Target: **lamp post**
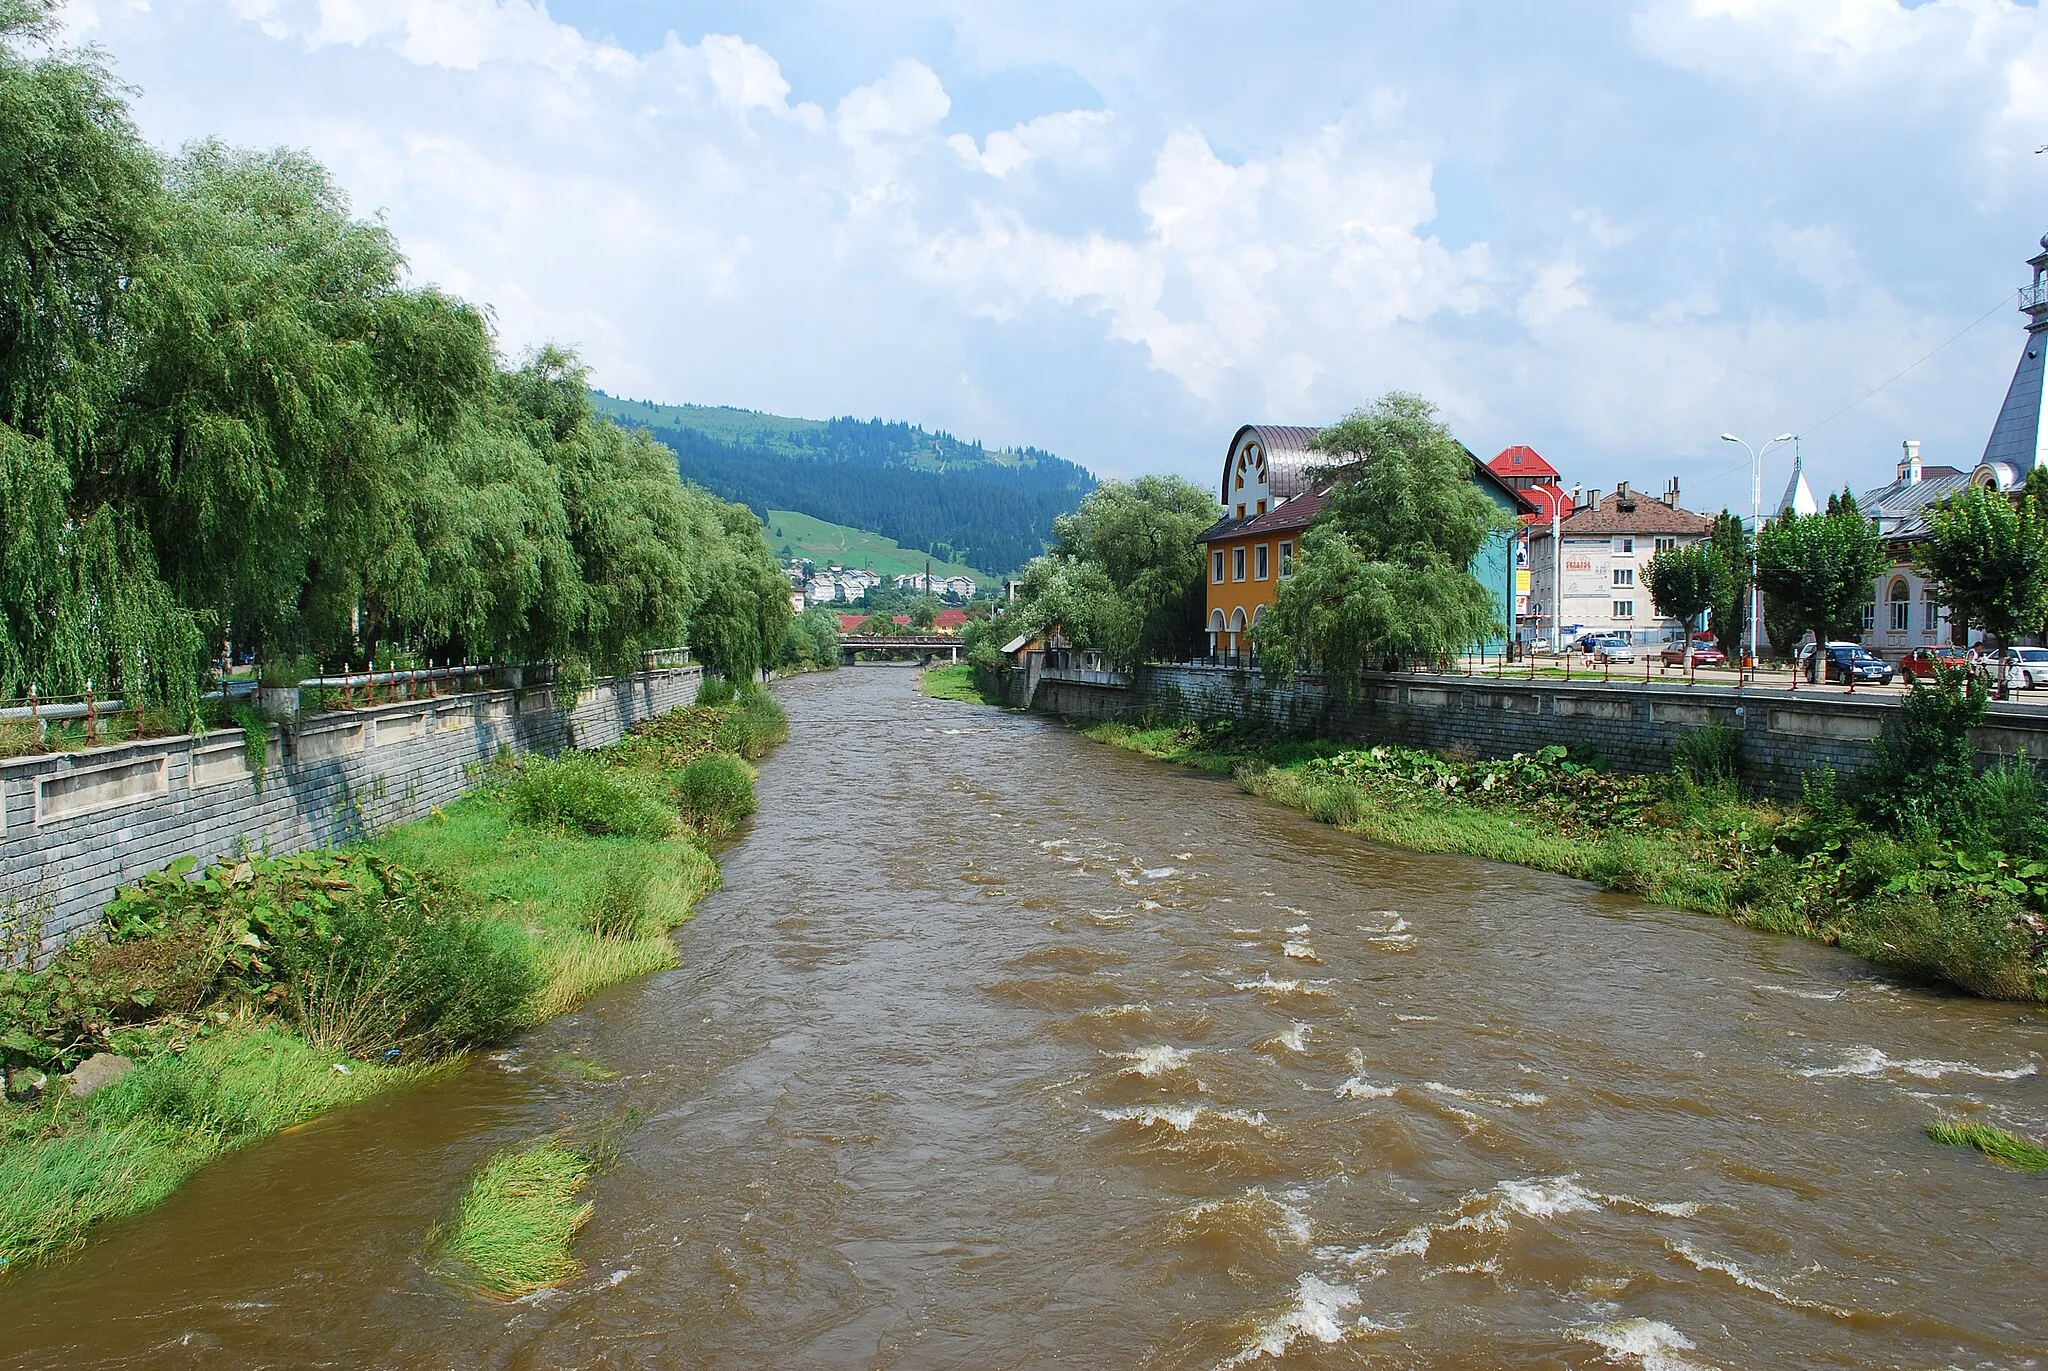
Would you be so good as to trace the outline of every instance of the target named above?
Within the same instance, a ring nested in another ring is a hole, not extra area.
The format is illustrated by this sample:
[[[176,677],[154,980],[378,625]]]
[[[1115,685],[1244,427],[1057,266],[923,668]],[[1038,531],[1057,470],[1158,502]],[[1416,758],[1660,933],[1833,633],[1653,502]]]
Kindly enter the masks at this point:
[[[1753,673],[1760,656],[1761,631],[1760,612],[1760,592],[1757,582],[1757,538],[1760,533],[1761,477],[1762,458],[1772,447],[1794,441],[1795,435],[1788,433],[1780,435],[1755,448],[1735,435],[1724,432],[1720,437],[1722,441],[1742,445],[1750,455],[1752,468],[1752,487],[1750,619],[1750,660]]]

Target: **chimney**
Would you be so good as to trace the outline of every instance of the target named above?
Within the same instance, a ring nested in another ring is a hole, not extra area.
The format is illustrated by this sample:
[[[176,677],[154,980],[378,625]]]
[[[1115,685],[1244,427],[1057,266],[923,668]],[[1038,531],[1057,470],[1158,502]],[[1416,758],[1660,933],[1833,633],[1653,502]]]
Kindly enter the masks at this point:
[[[1586,498],[1585,507],[1597,509],[1600,501],[1600,492],[1598,488],[1591,488],[1586,491]]]
[[[1626,481],[1621,481],[1617,483],[1615,492],[1617,499],[1627,499],[1630,495],[1630,483]]]
[[[1679,507],[1680,493],[1680,483],[1678,477],[1674,476],[1669,479],[1668,487],[1661,501],[1669,507],[1675,509]]]
[[[1903,457],[1898,467],[1898,480],[1908,484],[1919,484],[1923,478],[1923,469],[1920,453],[1920,441],[1908,439],[1902,443]]]

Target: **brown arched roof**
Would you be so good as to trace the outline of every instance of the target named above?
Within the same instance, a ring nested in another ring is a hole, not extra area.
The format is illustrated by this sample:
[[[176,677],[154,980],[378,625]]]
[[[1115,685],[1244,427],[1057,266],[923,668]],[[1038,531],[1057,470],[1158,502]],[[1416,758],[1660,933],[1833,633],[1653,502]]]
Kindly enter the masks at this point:
[[[1318,431],[1316,427],[1266,424],[1254,425],[1246,424],[1235,433],[1227,448],[1219,488],[1219,501],[1227,505],[1230,497],[1230,478],[1234,461],[1247,437],[1255,437],[1263,446],[1268,461],[1268,484],[1271,497],[1276,502],[1304,493],[1310,489],[1309,473],[1314,467],[1327,463],[1327,456],[1309,451],[1308,442]]]

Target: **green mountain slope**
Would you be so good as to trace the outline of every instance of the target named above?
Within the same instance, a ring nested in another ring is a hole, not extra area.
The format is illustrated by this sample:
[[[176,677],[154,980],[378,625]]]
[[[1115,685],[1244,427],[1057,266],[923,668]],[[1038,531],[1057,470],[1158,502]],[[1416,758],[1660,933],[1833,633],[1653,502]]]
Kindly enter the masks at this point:
[[[595,407],[624,424],[644,428],[675,452],[682,475],[726,499],[745,503],[764,516],[771,510],[790,510],[822,521],[874,532],[916,553],[1002,575],[1013,573],[1049,541],[1054,518],[1075,508],[1096,481],[1084,468],[1037,449],[997,450],[909,424],[847,418],[810,421],[717,406],[666,405],[593,393]]]
[[[868,531],[821,520],[797,511],[769,510],[765,518],[770,545],[780,557],[808,558],[820,567],[835,565],[870,570],[885,577],[923,572],[928,562],[933,576],[968,576],[976,582],[977,592],[996,589],[999,579],[990,573],[957,563],[943,561],[923,551],[903,548],[893,540]]]

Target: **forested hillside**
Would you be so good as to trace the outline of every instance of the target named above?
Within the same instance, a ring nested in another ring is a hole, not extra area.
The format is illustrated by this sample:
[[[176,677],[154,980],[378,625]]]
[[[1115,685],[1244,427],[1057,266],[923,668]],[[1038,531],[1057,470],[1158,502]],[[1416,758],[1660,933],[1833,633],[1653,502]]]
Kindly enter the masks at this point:
[[[793,510],[832,522],[868,529],[948,561],[971,564],[995,575],[1013,572],[1044,549],[1055,517],[1072,511],[1096,482],[1084,468],[1037,449],[993,450],[903,422],[796,419],[722,407],[661,405],[596,394],[592,398],[598,410],[630,426],[640,426],[675,452],[683,477],[766,515],[770,509]]]

